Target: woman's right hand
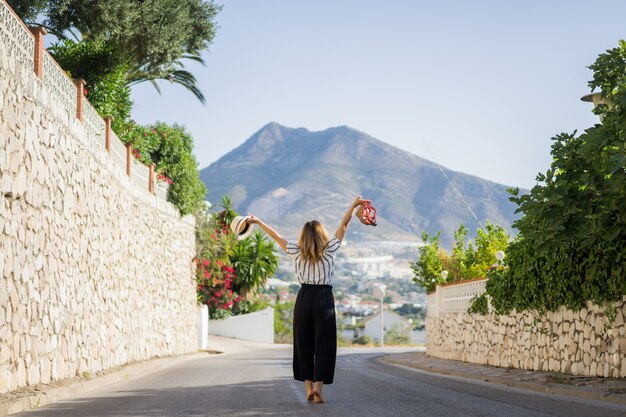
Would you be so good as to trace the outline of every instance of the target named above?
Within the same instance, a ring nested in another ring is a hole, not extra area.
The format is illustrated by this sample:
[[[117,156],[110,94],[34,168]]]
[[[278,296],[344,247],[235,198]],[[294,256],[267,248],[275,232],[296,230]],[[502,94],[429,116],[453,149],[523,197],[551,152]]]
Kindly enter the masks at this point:
[[[278,233],[270,226],[263,222],[263,221],[252,214],[248,213],[247,223],[252,224],[256,224],[275,241],[276,241],[279,246],[286,252],[286,245],[289,242]]]
[[[248,213],[247,217],[248,216],[249,218],[247,219],[247,223],[254,224],[258,224],[262,221],[261,220],[252,214]]]

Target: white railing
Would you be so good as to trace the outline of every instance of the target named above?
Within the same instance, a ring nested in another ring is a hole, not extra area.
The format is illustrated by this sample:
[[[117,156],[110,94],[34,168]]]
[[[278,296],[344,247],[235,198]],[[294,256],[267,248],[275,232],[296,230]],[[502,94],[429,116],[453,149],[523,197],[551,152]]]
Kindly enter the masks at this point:
[[[89,101],[83,99],[83,126],[87,131],[89,144],[93,151],[98,152],[104,150],[105,146],[104,142],[106,133],[106,126],[105,122]]]
[[[50,100],[57,100],[70,117],[76,115],[77,103],[77,87],[68,77],[65,73],[48,53],[44,51],[43,56],[43,83],[48,91]]]
[[[115,133],[111,131],[110,144],[110,154],[114,161],[114,163],[121,167],[124,167],[124,172],[126,172],[126,163],[127,157],[126,153],[127,153],[126,145],[119,139]]]
[[[131,171],[130,180],[140,189],[148,190],[149,187],[150,171],[149,167],[143,163],[133,157],[133,160],[131,166]]]
[[[35,42],[34,38],[30,32],[13,12],[0,0],[0,38],[7,49],[8,54],[16,57],[17,61],[32,69],[34,65],[34,49]]]
[[[427,304],[428,317],[437,317],[443,314],[454,313],[461,313],[466,312],[471,305],[473,299],[485,292],[487,279],[478,280],[449,284],[442,286],[438,286],[435,292],[428,295]]]

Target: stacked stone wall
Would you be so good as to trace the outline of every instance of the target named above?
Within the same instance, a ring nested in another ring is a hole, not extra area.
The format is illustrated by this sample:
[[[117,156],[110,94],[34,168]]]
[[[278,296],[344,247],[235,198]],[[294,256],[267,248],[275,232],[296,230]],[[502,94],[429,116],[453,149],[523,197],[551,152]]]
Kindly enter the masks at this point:
[[[578,312],[563,307],[555,312],[539,314],[535,311],[514,312],[509,315],[453,313],[426,318],[427,354],[436,357],[504,367],[567,373],[577,375],[612,377],[626,377],[626,298],[621,302],[602,307],[590,303]]]
[[[0,25],[11,23],[11,27],[0,27],[0,186],[0,394],[20,387],[89,374],[152,357],[180,354],[196,350],[196,300],[193,258],[195,254],[194,223],[193,218],[182,218],[171,204],[127,176],[125,168],[104,150],[104,137],[79,120],[67,105],[69,96],[61,97],[56,90],[34,75],[32,61],[24,62],[24,43],[30,39],[27,30],[9,19],[6,5],[0,1]]]

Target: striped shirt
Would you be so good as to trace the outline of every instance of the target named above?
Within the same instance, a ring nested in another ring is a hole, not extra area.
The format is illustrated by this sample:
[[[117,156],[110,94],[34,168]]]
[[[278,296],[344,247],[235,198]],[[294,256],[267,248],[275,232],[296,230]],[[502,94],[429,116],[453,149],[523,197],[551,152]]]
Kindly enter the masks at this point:
[[[294,243],[287,243],[286,248],[287,254],[291,257],[294,268],[294,271],[299,283],[303,284],[322,285],[333,285],[334,273],[335,273],[334,264],[334,259],[337,252],[341,245],[341,241],[334,235],[333,238],[329,240],[320,260],[316,264],[311,264],[303,258],[298,245]]]

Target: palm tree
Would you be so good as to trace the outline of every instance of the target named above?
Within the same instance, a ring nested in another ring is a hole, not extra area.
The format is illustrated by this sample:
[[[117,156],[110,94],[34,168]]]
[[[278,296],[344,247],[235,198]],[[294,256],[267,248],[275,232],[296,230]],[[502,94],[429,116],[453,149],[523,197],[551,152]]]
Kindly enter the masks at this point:
[[[199,63],[205,65],[204,61],[199,54],[195,53],[186,55],[166,67],[163,67],[154,69],[142,67],[137,67],[129,71],[126,75],[127,86],[130,86],[145,82],[150,82],[160,95],[161,89],[157,82],[159,80],[165,80],[175,84],[178,84],[184,87],[194,95],[201,103],[205,104],[206,100],[204,95],[197,85],[197,79],[192,73],[184,69],[183,59],[191,60]]]
[[[256,231],[252,237],[238,242],[232,250],[229,257],[236,271],[236,278],[235,283],[239,289],[239,293],[243,300],[247,300],[249,295],[254,293],[256,289],[265,285],[267,278],[274,274],[278,265],[278,259],[275,253],[274,247],[274,243],[268,240],[260,231]]]

